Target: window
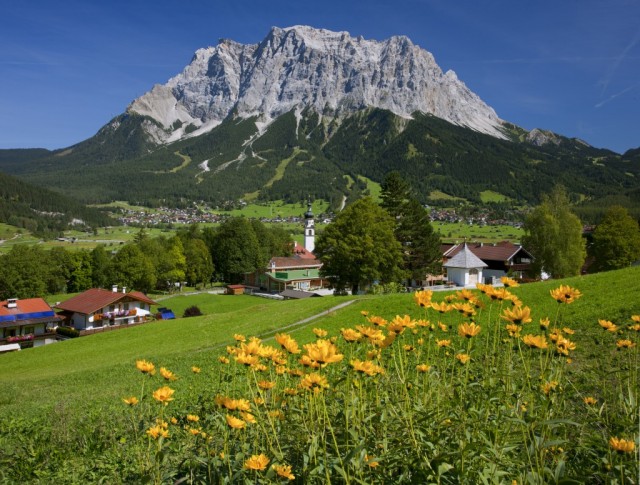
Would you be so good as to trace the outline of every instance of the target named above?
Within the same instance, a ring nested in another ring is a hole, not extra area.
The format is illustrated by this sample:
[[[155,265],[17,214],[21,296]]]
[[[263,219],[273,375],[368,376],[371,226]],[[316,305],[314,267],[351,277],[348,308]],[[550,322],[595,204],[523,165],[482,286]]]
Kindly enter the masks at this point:
[[[32,334],[34,333],[34,327],[32,326],[29,327],[26,327],[25,326],[23,335]]]

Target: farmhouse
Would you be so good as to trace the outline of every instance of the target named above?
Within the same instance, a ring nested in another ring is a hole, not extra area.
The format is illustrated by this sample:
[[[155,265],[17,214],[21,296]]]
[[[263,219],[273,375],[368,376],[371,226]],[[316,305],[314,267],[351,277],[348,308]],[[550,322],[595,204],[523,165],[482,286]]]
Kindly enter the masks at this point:
[[[158,304],[141,292],[133,291],[127,293],[124,287],[120,292],[115,285],[111,291],[97,288],[90,289],[55,306],[60,310],[59,314],[64,318],[66,324],[80,330],[88,330],[105,326],[120,325],[145,321],[150,314],[151,306]]]
[[[492,244],[478,243],[468,243],[443,245],[443,259],[445,267],[458,254],[466,248],[485,264],[478,281],[491,284],[501,277],[508,275],[518,278],[523,277],[530,269],[533,256],[526,250],[521,245],[517,245],[507,241]]]
[[[54,310],[41,298],[32,298],[30,299],[10,299],[0,302],[0,345],[7,344],[19,344],[21,348],[36,347],[56,341],[54,328],[59,325],[61,318],[55,314]]]

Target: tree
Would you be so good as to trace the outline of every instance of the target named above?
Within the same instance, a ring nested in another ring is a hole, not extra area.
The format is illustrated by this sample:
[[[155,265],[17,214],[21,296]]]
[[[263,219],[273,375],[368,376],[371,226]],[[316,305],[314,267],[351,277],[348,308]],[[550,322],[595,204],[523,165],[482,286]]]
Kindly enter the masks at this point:
[[[252,272],[261,267],[261,255],[258,240],[250,222],[242,217],[232,217],[223,222],[212,236],[210,249],[216,270],[227,283],[237,283],[242,281],[244,274]]]
[[[395,222],[385,210],[366,197],[350,205],[335,218],[317,238],[315,253],[323,263],[321,270],[322,275],[328,278],[336,289],[342,290],[349,286],[355,295],[363,284],[378,280],[382,283],[398,280],[402,275],[402,258],[401,247],[394,235]]]
[[[91,264],[92,272],[91,270],[92,286],[96,288],[106,288],[113,282],[110,281],[111,271],[111,259],[110,255],[105,249],[104,245],[97,245],[91,252]]]
[[[594,267],[598,270],[607,270],[623,268],[640,259],[640,228],[637,221],[630,216],[625,208],[618,206],[612,206],[608,211],[601,222],[594,231],[593,238],[592,252],[595,259]]]
[[[210,282],[214,269],[210,253],[205,243],[202,239],[190,239],[185,244],[186,270],[186,279],[190,285],[206,284]]]
[[[112,283],[117,284],[141,291],[148,292],[154,288],[157,280],[152,262],[141,250],[136,244],[130,244],[123,246],[113,258],[111,267],[112,271]]]
[[[427,212],[412,194],[410,185],[403,179],[399,173],[394,171],[387,175],[381,187],[382,207],[395,219],[396,225],[394,231],[396,238],[401,243],[403,254],[403,267],[410,278],[423,279],[427,273],[435,273],[441,271],[441,265],[442,255],[440,247],[441,242],[439,236],[434,230]]]
[[[579,275],[586,256],[586,245],[582,235],[582,224],[579,218],[571,212],[569,200],[564,188],[560,186],[556,186],[551,193],[543,196],[542,203],[538,206],[526,217],[524,226],[525,234],[522,240],[523,245],[535,258],[532,264],[532,271],[537,275],[544,271],[557,278]]]

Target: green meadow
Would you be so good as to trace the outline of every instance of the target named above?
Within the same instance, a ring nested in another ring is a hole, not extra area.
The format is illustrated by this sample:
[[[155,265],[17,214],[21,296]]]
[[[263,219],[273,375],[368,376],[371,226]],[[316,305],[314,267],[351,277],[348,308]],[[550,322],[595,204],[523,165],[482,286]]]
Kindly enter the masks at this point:
[[[638,483],[638,390],[640,301],[637,297],[640,268],[631,269],[498,290],[404,294],[277,301],[248,296],[180,295],[161,301],[179,314],[189,305],[198,305],[205,316],[161,322],[65,341],[57,344],[0,356],[0,482],[7,483],[396,483]],[[334,306],[351,301],[347,307],[327,312]],[[306,317],[320,314],[312,322],[300,323]]]

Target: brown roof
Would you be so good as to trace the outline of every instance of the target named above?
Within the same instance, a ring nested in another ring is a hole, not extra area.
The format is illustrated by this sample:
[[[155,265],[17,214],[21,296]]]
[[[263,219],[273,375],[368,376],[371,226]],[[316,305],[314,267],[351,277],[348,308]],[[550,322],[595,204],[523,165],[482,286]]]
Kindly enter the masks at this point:
[[[304,247],[304,246],[299,245],[295,240],[294,245],[293,252],[295,256],[296,257],[304,259],[315,259],[315,255]]]
[[[314,257],[313,259],[308,258],[294,257],[272,257],[269,263],[269,270],[275,262],[275,269],[278,270],[284,269],[307,268],[315,268],[319,267],[323,264]]]
[[[116,292],[97,288],[92,288],[57,305],[57,308],[83,314],[90,314],[108,305],[114,304],[124,298],[130,298],[147,303],[151,305],[158,304],[140,292],[134,291],[127,293]]]
[[[21,299],[17,300],[15,308],[8,308],[8,300],[0,302],[0,316],[6,316],[20,314],[25,314],[45,312],[49,312],[53,311],[50,305],[41,298],[33,298],[29,299]]]
[[[495,244],[471,243],[467,243],[467,246],[471,252],[484,261],[508,261],[520,251],[524,251],[528,256],[532,256],[521,246],[507,241],[503,241]],[[444,253],[445,257],[451,258],[463,249],[463,243],[450,248],[449,251]]]

